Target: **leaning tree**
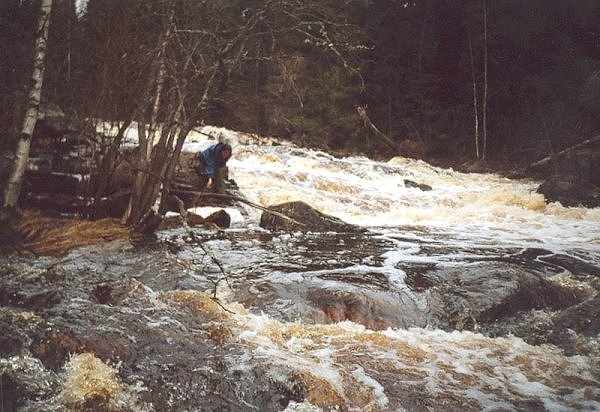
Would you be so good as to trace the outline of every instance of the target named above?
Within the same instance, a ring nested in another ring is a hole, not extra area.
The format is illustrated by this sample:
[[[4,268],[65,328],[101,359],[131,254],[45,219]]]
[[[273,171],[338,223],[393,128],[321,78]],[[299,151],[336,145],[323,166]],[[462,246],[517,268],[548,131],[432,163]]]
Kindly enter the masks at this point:
[[[138,25],[143,34],[146,29],[156,34],[154,44],[145,44],[137,54],[132,50],[128,60],[147,63],[140,66],[139,76],[130,86],[133,90],[128,109],[114,139],[103,153],[92,199],[99,200],[106,190],[126,128],[136,123],[139,141],[131,167],[134,174],[128,206],[123,219],[132,229],[133,234],[150,235],[156,230],[170,203],[174,200],[172,185],[175,170],[186,137],[193,128],[209,121],[210,109],[224,97],[223,93],[233,76],[242,73],[249,66],[278,64],[281,56],[281,44],[295,43],[302,47],[316,48],[329,54],[342,67],[354,74],[358,83],[362,85],[362,77],[358,68],[357,57],[363,49],[360,27],[350,23],[339,8],[347,6],[333,0],[323,1],[278,0],[217,2],[188,0],[160,2],[141,2],[137,0],[128,0],[127,4],[136,10],[139,19],[146,19],[151,23]]]
[[[52,0],[40,0],[40,5],[33,54],[33,66],[30,86],[22,122],[14,139],[16,143],[13,159],[3,192],[2,209],[0,220],[6,220],[16,209],[20,195],[23,178],[28,164],[31,141],[35,126],[37,122],[46,66],[46,53],[52,6]]]

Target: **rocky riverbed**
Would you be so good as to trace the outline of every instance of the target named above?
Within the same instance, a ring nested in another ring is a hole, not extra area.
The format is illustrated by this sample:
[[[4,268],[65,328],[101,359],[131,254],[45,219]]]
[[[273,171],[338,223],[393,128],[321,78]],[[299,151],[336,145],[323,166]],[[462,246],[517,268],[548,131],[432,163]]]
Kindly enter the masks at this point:
[[[535,192],[536,182],[507,180],[493,175],[461,174],[400,157],[384,164],[361,158],[337,159],[323,153],[291,147],[238,142],[231,168],[243,194],[265,206],[300,199],[350,224],[319,232],[288,227],[281,231],[259,228],[260,216],[257,211],[228,209],[233,223],[231,229],[215,231],[199,228],[162,230],[157,244],[139,249],[122,240],[77,249],[62,257],[3,256],[0,277],[0,391],[3,410],[235,410],[310,411],[321,410],[600,410],[600,357],[598,293],[600,289],[600,216],[597,209],[569,208],[547,203]],[[432,190],[404,186],[404,178],[430,186]],[[186,147],[190,151],[209,143],[201,140]]]

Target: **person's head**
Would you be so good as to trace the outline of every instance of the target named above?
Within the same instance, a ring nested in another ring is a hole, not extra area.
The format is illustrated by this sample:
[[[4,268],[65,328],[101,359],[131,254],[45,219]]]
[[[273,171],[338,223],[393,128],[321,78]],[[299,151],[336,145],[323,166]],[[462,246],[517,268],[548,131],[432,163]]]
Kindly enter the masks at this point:
[[[228,161],[232,154],[232,147],[228,144],[223,144],[223,145],[220,150],[221,159],[224,161]]]

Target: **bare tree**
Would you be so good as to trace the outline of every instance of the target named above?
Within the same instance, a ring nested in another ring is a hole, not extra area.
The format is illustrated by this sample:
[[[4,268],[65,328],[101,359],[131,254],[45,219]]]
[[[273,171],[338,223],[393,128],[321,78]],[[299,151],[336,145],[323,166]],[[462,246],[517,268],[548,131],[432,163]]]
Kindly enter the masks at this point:
[[[277,63],[274,53],[276,42],[281,38],[301,42],[307,42],[329,53],[345,68],[362,78],[352,59],[352,35],[349,24],[336,20],[336,15],[318,1],[300,2],[294,0],[259,2],[253,9],[245,9],[234,3],[188,1],[184,2],[169,1],[150,7],[152,13],[162,15],[162,31],[150,58],[150,67],[144,75],[144,85],[136,97],[135,110],[122,125],[115,144],[110,147],[115,154],[125,129],[131,120],[138,122],[139,145],[132,169],[135,173],[129,205],[123,219],[131,228],[133,236],[152,234],[157,228],[170,202],[173,198],[172,181],[185,139],[192,129],[208,120],[211,106],[222,98],[221,94],[235,69]]]
[[[28,163],[31,140],[38,117],[43,82],[45,69],[45,61],[50,19],[52,8],[52,0],[41,0],[38,18],[36,37],[33,54],[33,68],[31,82],[25,115],[18,136],[14,159],[3,195],[3,215],[8,211],[16,209],[20,194],[23,177]]]

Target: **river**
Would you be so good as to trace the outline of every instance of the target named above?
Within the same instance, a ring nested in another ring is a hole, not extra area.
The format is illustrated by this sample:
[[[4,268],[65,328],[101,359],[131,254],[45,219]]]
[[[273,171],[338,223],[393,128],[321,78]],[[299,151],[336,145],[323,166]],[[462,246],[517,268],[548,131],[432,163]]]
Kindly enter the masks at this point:
[[[78,278],[50,313],[56,323],[82,335],[86,324],[123,346],[118,359],[95,352],[117,371],[120,398],[111,405],[133,410],[284,410],[288,411],[347,410],[600,410],[599,333],[586,326],[576,329],[563,314],[597,295],[600,260],[600,209],[566,208],[558,204],[546,204],[534,181],[516,181],[492,174],[467,174],[400,157],[382,163],[362,157],[337,158],[325,153],[214,128],[205,128],[202,132],[227,137],[235,147],[229,173],[247,198],[264,206],[301,200],[321,211],[367,229],[367,233],[271,233],[259,228],[260,211],[250,208],[228,209],[233,219],[233,228],[217,233],[199,229],[173,229],[159,235],[166,249],[146,254],[118,242],[74,251],[56,266]],[[81,389],[73,377],[74,359],[66,371],[48,372],[48,365],[34,367],[53,374],[59,388],[46,391],[46,403],[56,409]],[[193,134],[183,150],[194,152],[211,144],[203,134]],[[54,261],[41,257],[34,261],[15,260],[14,265],[41,271]],[[123,296],[99,299],[93,282],[125,291]],[[431,186],[431,191],[406,186],[405,179]]]

